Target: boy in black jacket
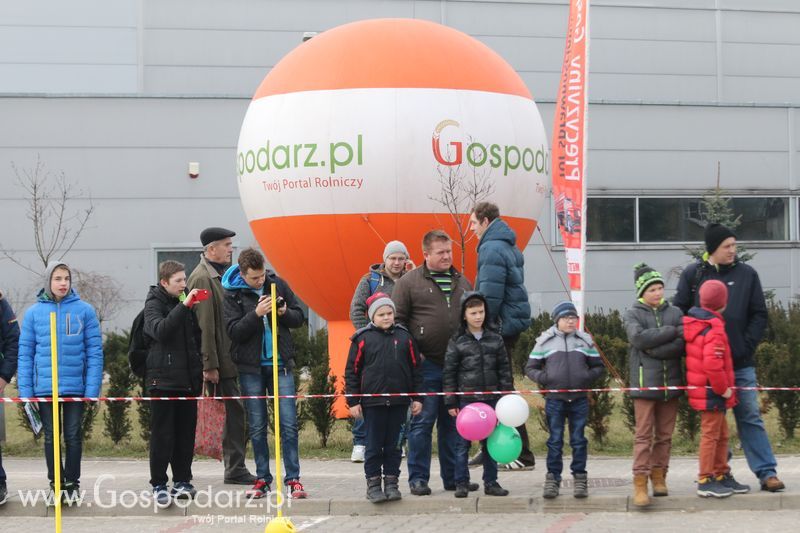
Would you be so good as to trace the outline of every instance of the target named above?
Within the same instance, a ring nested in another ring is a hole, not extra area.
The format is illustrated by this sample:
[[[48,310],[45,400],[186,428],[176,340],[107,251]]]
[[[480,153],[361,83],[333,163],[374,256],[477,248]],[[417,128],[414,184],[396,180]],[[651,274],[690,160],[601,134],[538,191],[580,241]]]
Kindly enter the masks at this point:
[[[462,324],[459,330],[448,343],[443,372],[443,392],[513,391],[512,374],[502,335],[486,326],[490,324],[485,297],[479,292],[467,292],[462,296],[461,303]],[[465,498],[470,490],[477,490],[477,484],[470,484],[468,464],[468,456],[471,443],[459,435],[456,447],[455,470],[455,498]],[[481,443],[482,454],[484,491],[486,495],[506,496],[509,492],[497,483],[497,464],[490,456],[486,448],[486,438]],[[482,402],[494,407],[497,401],[497,396],[445,396],[444,402],[449,409],[449,414],[454,417],[458,415],[459,409],[473,402]]]
[[[145,381],[149,396],[195,396],[200,393],[202,380],[202,362],[200,352],[200,330],[192,308],[200,289],[194,289],[185,296],[186,280],[185,267],[182,263],[167,260],[159,264],[159,285],[151,287],[146,299],[144,311],[144,333],[154,340],[147,355]],[[151,401],[150,480],[157,503],[163,506],[170,505],[171,497],[192,498],[196,492],[191,483],[197,414],[197,400]],[[167,487],[167,465],[172,467],[173,487],[170,492]]]
[[[411,395],[411,414],[417,416],[422,410],[421,398],[414,396],[422,387],[421,361],[414,339],[405,327],[394,322],[395,305],[386,294],[378,292],[367,300],[370,324],[356,332],[351,338],[351,345],[345,373],[347,394],[407,393],[403,396],[377,397],[363,397],[357,396],[348,398],[351,416],[357,419],[364,417],[366,424],[366,447],[364,467],[367,481],[367,499],[373,503],[398,500],[402,497],[398,487],[401,458],[401,451],[398,445],[400,430],[405,421]],[[381,466],[384,474],[384,491],[381,490]]]

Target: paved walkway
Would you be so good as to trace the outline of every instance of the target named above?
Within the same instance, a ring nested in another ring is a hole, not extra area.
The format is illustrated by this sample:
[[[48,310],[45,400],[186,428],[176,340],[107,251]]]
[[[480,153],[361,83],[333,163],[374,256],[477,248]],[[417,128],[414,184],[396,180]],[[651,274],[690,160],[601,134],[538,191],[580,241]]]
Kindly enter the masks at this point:
[[[590,497],[584,501],[572,498],[570,478],[566,476],[561,496],[554,500],[542,500],[541,495],[544,472],[541,465],[533,472],[501,472],[499,482],[512,493],[504,498],[483,496],[482,490],[465,499],[455,499],[452,492],[444,492],[440,478],[432,477],[433,495],[426,497],[416,497],[409,494],[404,471],[401,481],[402,501],[378,505],[369,504],[364,498],[365,484],[362,466],[345,461],[306,460],[301,463],[303,481],[311,498],[288,503],[284,513],[294,516],[388,515],[503,513],[565,513],[624,512],[636,510],[630,502],[631,484],[629,459],[591,457],[589,461]],[[222,484],[222,464],[206,460],[196,461],[193,466],[195,487],[200,491],[195,501],[181,506],[175,504],[167,509],[155,509],[148,485],[148,463],[143,460],[110,460],[84,459],[82,466],[82,489],[84,498],[81,506],[63,510],[66,516],[146,516],[154,513],[182,516],[238,516],[273,514],[278,503],[277,497],[248,502],[243,487]],[[696,458],[674,458],[668,477],[670,496],[656,499],[648,511],[769,510],[800,509],[800,456],[783,456],[778,458],[780,475],[789,489],[779,494],[762,493],[742,458],[733,459],[732,468],[739,482],[752,484],[753,492],[721,500],[702,499],[693,494],[697,463]],[[0,508],[0,516],[52,516],[53,511],[42,503],[47,486],[43,459],[19,459],[4,457],[3,461],[8,475],[9,502]],[[474,480],[480,479],[480,468],[471,471]],[[434,461],[432,472],[438,472],[438,464]]]

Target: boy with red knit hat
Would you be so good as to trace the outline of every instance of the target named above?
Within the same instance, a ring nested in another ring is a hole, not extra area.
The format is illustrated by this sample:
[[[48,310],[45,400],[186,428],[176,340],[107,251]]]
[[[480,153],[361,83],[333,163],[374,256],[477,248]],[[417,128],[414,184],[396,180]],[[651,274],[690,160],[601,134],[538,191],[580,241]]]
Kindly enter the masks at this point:
[[[687,385],[697,387],[688,390],[689,402],[692,408],[701,412],[701,435],[699,453],[699,470],[697,492],[698,496],[724,498],[733,494],[750,492],[749,486],[738,483],[731,474],[728,462],[728,429],[725,417],[726,409],[732,408],[737,404],[736,393],[732,388],[735,384],[730,344],[725,329],[725,324],[722,314],[727,304],[728,294],[726,285],[718,280],[708,280],[699,287],[699,307],[692,307],[684,319],[684,334],[686,345]]]

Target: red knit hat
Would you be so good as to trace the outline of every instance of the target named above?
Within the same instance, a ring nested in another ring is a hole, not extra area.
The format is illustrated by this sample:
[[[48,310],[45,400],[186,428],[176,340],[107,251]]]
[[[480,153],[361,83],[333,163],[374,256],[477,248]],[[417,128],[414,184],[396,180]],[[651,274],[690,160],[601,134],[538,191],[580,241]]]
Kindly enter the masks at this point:
[[[726,307],[728,298],[728,291],[726,285],[722,282],[718,280],[708,280],[702,284],[699,290],[700,306],[703,308],[717,311]]]

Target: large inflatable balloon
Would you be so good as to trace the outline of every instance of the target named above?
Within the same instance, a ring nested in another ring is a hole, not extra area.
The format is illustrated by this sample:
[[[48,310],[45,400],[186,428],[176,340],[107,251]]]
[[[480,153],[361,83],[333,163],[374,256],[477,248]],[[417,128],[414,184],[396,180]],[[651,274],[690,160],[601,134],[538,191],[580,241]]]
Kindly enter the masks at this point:
[[[422,261],[421,240],[426,231],[442,227],[454,238],[455,266],[462,265],[458,224],[467,232],[471,190],[498,204],[504,219],[517,231],[517,245],[523,249],[533,234],[548,186],[550,165],[545,129],[530,92],[515,71],[494,51],[466,34],[432,22],[408,19],[379,19],[350,23],[321,33],[290,52],[265,77],[248,108],[239,137],[236,165],[241,200],[252,230],[271,264],[310,307],[328,321],[331,364],[337,375],[342,373],[351,332],[349,305],[356,284],[372,263],[380,262],[385,242],[396,239],[405,242],[418,266]],[[473,280],[477,240],[469,234],[465,247],[467,276]],[[446,205],[456,198],[455,209]]]

